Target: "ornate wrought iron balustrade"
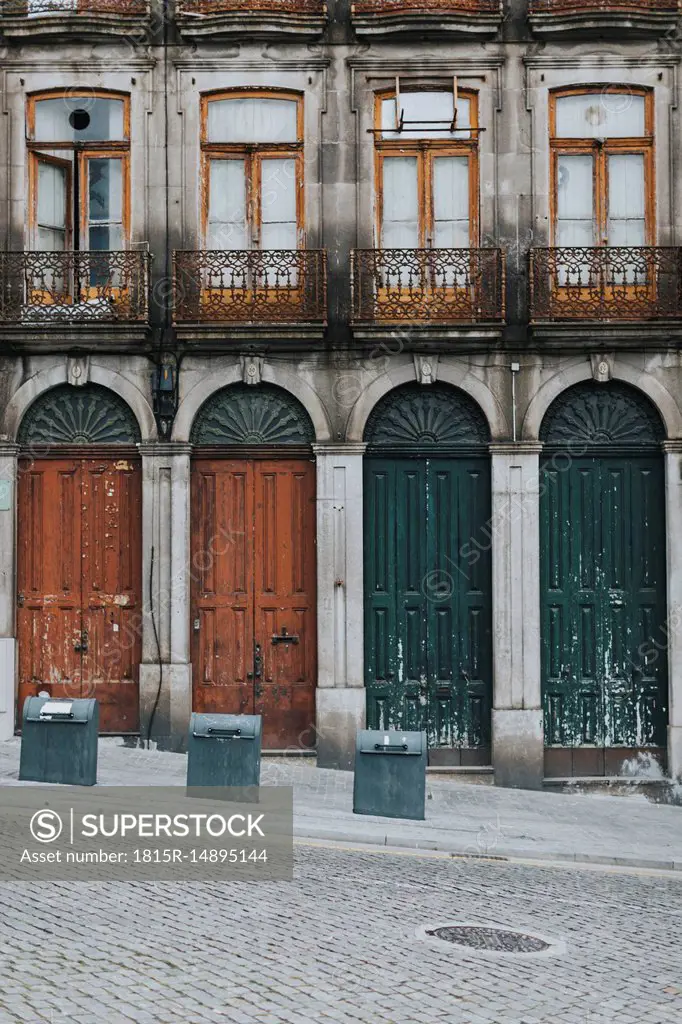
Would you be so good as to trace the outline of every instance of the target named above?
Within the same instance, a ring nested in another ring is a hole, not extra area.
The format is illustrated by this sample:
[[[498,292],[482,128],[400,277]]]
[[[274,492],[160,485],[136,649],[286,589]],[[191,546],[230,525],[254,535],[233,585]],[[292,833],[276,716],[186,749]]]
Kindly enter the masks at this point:
[[[176,251],[173,256],[174,321],[180,323],[212,323],[257,324],[298,323],[325,324],[327,308],[326,252],[319,250],[302,250],[200,251]]]
[[[530,316],[532,322],[579,320],[608,322],[619,321],[682,319],[682,249],[677,247],[565,247],[561,248],[534,248],[530,254]]]
[[[127,322],[148,321],[150,254],[144,251],[82,251],[78,252],[0,252],[0,323],[11,323],[43,325],[72,323]]]
[[[605,13],[612,13],[635,14],[679,12],[680,8],[680,0],[529,0],[529,14],[571,13],[582,14]]]
[[[122,16],[145,16],[149,11],[149,0],[0,0],[0,16],[11,17],[37,17],[47,15],[81,14],[86,15],[101,14]]]
[[[380,15],[406,12],[435,13],[461,13],[474,15],[479,14],[499,14],[501,10],[500,0],[354,0],[353,7],[353,13],[361,16],[375,14]]]
[[[320,15],[325,13],[325,0],[179,0],[177,14],[196,14],[209,15],[227,12],[241,12],[248,11],[270,13],[283,13],[291,15]]]
[[[352,322],[392,322],[463,323],[502,322],[505,315],[505,265],[503,252],[498,249],[391,249],[355,250],[351,256],[352,278]]]

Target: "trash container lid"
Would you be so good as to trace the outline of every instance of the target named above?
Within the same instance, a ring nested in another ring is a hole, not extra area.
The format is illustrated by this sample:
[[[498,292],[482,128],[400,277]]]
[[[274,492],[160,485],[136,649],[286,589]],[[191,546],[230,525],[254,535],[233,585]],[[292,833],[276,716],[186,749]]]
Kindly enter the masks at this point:
[[[69,722],[79,724],[83,724],[91,721],[97,712],[97,699],[67,699],[47,697],[28,697],[24,703],[23,718],[24,722],[39,722],[48,723]]]
[[[373,754],[422,755],[426,749],[426,732],[407,732],[372,730],[359,730],[357,736],[357,753]]]
[[[190,724],[190,735],[200,738],[225,738],[254,740],[261,735],[261,716],[248,716],[192,713]]]

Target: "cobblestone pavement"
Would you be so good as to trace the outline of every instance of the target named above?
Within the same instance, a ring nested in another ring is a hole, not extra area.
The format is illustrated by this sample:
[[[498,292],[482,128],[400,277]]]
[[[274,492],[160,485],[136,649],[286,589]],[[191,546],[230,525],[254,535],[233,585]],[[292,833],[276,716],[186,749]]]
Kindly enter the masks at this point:
[[[658,1024],[682,1021],[682,879],[661,873],[525,865],[405,852],[358,850],[299,844],[295,883],[157,883],[0,885],[0,1022],[72,1024],[356,1024]],[[524,928],[563,943],[565,951],[550,957],[472,952],[416,936],[420,927],[460,920]]]

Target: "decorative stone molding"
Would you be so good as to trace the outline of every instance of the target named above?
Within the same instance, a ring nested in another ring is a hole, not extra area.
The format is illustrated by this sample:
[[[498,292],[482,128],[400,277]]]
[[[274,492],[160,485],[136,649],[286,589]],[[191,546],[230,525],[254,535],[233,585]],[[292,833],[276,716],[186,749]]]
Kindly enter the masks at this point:
[[[90,356],[67,356],[67,371],[66,369],[67,382],[75,387],[81,387],[90,382]]]
[[[419,383],[423,385],[430,385],[436,382],[438,378],[438,353],[431,356],[426,356],[415,353],[413,357],[414,361],[416,378]]]
[[[260,356],[240,356],[240,362],[243,382],[248,385],[253,386],[261,384],[262,380],[262,374],[264,362],[264,358]]]

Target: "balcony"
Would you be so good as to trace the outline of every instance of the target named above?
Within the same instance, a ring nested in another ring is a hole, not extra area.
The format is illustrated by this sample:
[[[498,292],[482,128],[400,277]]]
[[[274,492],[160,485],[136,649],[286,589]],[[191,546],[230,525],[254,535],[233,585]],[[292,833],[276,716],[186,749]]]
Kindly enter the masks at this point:
[[[505,260],[501,249],[384,249],[356,250],[351,254],[352,322],[354,336],[359,339],[375,337],[388,329],[404,328],[424,342],[431,335],[440,341],[489,340],[500,337],[505,319]]]
[[[535,35],[551,38],[570,37],[598,37],[606,33],[611,37],[615,35],[651,37],[661,36],[674,32],[681,12],[681,0],[529,0],[529,22]]]
[[[211,251],[178,251],[173,254],[173,317],[179,340],[210,347],[212,336],[223,349],[225,340],[236,341],[243,339],[290,343],[307,338],[323,338],[327,314],[327,281],[326,252],[319,250],[215,250]]]
[[[65,345],[112,350],[126,349],[147,337],[149,320],[149,281],[151,257],[147,251],[81,251],[77,252],[0,252],[0,324],[4,341],[23,343],[23,347],[42,350]]]
[[[0,0],[0,33],[7,38],[17,40],[43,37],[69,39],[84,39],[122,37],[133,42],[147,43],[150,26],[150,0]]]
[[[440,36],[444,34],[472,39],[493,38],[502,24],[503,12],[502,0],[354,0],[351,7],[351,21],[356,33],[360,37],[386,36],[413,33],[421,36],[426,35]]]
[[[530,318],[534,336],[560,337],[562,333],[572,333],[582,323],[591,337],[613,336],[621,342],[629,339],[638,344],[670,336],[673,324],[678,335],[682,314],[682,247],[584,247],[580,248],[534,248],[530,254]],[[646,322],[646,333],[641,329]]]
[[[245,37],[261,36],[265,37],[292,36],[302,38],[316,38],[323,33],[327,19],[327,8],[325,0],[177,0],[176,11],[176,21],[183,37],[203,39],[210,38],[216,39],[238,35]]]

